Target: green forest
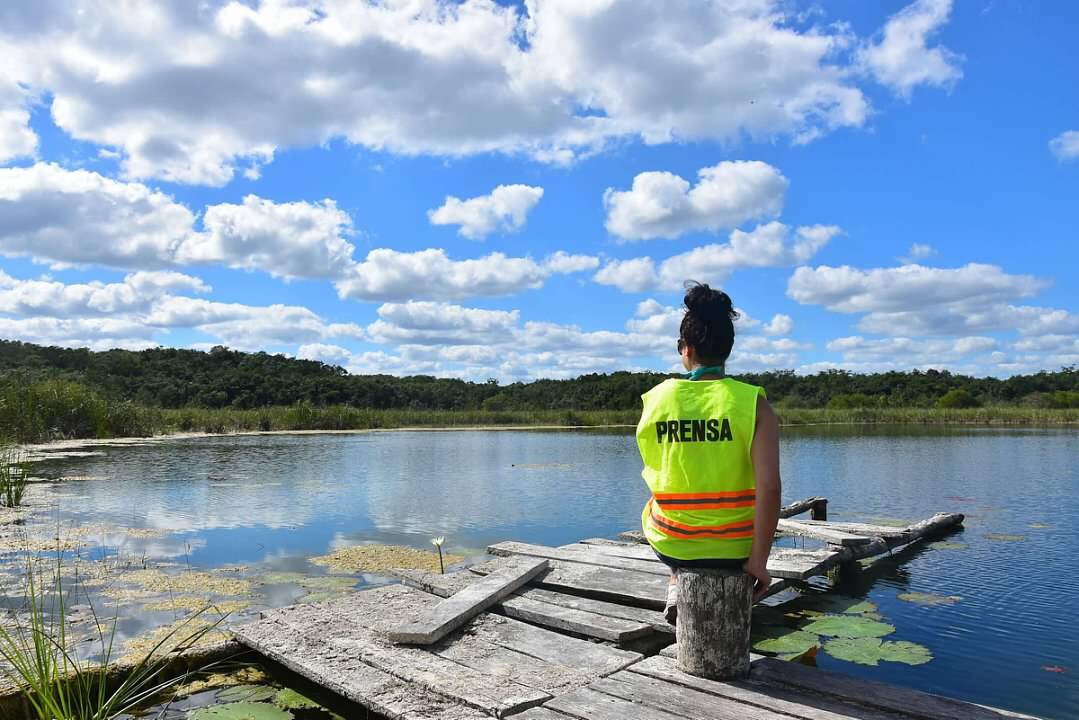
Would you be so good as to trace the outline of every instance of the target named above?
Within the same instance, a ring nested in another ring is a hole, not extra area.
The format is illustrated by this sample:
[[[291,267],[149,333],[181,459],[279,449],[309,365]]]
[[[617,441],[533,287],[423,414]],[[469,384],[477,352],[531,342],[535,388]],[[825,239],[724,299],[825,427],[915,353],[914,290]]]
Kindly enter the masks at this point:
[[[500,384],[494,380],[475,382],[426,376],[352,375],[340,367],[265,353],[244,353],[217,346],[208,352],[167,348],[101,351],[40,346],[14,341],[0,341],[0,434],[23,441],[63,437],[104,437],[186,430],[218,432],[240,429],[341,429],[418,424],[591,424],[632,423],[643,393],[669,375],[625,372],[583,375],[573,379]],[[1073,420],[1078,413],[1032,414],[1028,412],[1079,409],[1079,368],[1067,367],[1060,370],[1005,378],[973,378],[937,370],[859,374],[836,370],[806,376],[787,371],[743,374],[738,378],[764,387],[783,418],[790,422],[825,422],[922,421],[939,411],[974,411],[958,418]]]

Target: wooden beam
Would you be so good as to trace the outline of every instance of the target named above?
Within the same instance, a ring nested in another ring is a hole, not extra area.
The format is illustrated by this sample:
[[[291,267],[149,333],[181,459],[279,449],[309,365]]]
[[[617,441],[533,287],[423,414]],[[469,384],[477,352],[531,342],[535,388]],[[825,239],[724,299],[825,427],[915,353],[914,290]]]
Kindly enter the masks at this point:
[[[404,644],[431,645],[461,626],[480,613],[494,605],[548,569],[548,561],[541,559],[524,559],[513,565],[505,567],[487,576],[483,581],[470,586],[425,611],[412,621],[387,633],[391,641]]]
[[[639,674],[621,672],[609,678],[600,679],[587,687],[592,690],[647,707],[661,710],[675,714],[684,720],[714,720],[721,718],[744,720],[793,720],[790,716],[772,711],[750,703],[746,703],[720,695],[706,693]]]
[[[972,704],[957,700],[887,684],[840,675],[773,658],[765,658],[751,664],[751,679],[770,684],[778,684],[853,702],[859,705],[886,710],[928,720],[1002,720],[1006,718],[1034,718]]]
[[[619,643],[639,637],[639,629],[643,626],[659,632],[674,633],[674,628],[666,622],[661,613],[657,611],[615,603],[533,587],[525,587],[500,605],[507,616],[527,621],[540,626],[563,629],[556,614],[562,609],[582,611],[580,618],[598,627],[586,628],[583,622],[579,630],[571,631],[601,639],[612,640]],[[466,570],[444,575],[427,571],[399,569],[391,572],[407,585],[441,597],[447,597],[478,580],[479,576]],[[539,616],[524,618],[517,615],[518,600],[527,600],[532,603],[528,607],[536,611],[541,610],[534,603],[538,602],[552,607],[551,618]],[[618,637],[604,637],[606,631],[601,627],[617,633]],[[608,624],[611,620],[620,622],[614,625]]]
[[[245,645],[324,688],[386,717],[422,717],[434,720],[482,720],[490,717],[487,713],[464,705],[441,694],[413,684],[366,664],[356,655],[350,656],[319,638],[308,637],[287,625],[254,623],[236,627],[233,632]]]
[[[878,711],[830,699],[820,693],[808,697],[801,691],[746,681],[731,682],[707,680],[681,671],[673,659],[654,655],[611,677],[619,678],[629,673],[638,673],[672,685],[726,698],[805,720],[849,720],[856,717],[860,720],[896,720],[891,712]]]
[[[669,577],[671,571],[654,556],[650,560],[633,558],[610,554],[585,546],[578,548],[557,548],[517,542],[501,542],[487,548],[488,553],[498,556],[519,556],[543,558],[661,575]]]
[[[830,544],[845,546],[857,545],[870,542],[872,538],[832,529],[829,524],[812,524],[781,518],[777,525],[777,531],[808,537],[824,541]]]

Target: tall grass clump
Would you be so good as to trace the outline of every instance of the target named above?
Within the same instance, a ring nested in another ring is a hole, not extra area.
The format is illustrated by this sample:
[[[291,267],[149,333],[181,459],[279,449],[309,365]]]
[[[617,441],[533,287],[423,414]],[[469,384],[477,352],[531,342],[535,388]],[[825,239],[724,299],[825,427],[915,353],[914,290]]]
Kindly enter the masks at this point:
[[[30,464],[20,450],[0,440],[0,506],[11,508],[19,506],[22,502],[29,476]]]
[[[160,411],[142,406],[127,400],[114,400],[106,397],[85,384],[68,380],[56,379],[32,382],[26,378],[6,377],[0,385],[0,434],[20,442],[40,442],[58,439],[148,436],[161,430]]]
[[[35,720],[113,720],[186,679],[187,673],[175,676],[170,673],[168,663],[161,653],[181,652],[190,648],[220,622],[198,627],[192,624],[204,611],[191,615],[130,667],[123,669],[123,679],[111,679],[117,618],[107,621],[99,619],[87,594],[85,601],[90,607],[95,638],[101,649],[95,659],[81,659],[73,650],[67,627],[67,610],[78,596],[79,583],[65,588],[60,552],[50,574],[36,566],[33,559],[28,560],[24,591],[25,600],[23,617],[15,616],[14,625],[0,623],[0,672],[21,689]]]

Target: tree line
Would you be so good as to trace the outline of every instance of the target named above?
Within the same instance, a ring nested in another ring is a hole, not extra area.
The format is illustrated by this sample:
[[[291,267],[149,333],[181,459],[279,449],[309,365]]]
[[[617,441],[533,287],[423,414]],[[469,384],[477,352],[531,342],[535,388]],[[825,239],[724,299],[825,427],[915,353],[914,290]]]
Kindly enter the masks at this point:
[[[566,380],[545,379],[501,385],[494,380],[478,382],[428,376],[352,375],[339,366],[260,352],[248,353],[218,347],[205,351],[165,348],[99,351],[43,346],[14,341],[0,341],[0,384],[8,388],[50,381],[65,381],[81,384],[107,399],[156,408],[252,409],[308,403],[318,406],[344,405],[358,408],[450,411],[455,410],[632,410],[640,407],[640,395],[671,374],[620,372],[584,375]],[[863,374],[834,370],[803,376],[788,370],[740,374],[738,378],[765,388],[771,401],[782,407],[803,408],[976,407],[982,405],[1015,405],[1048,408],[1079,408],[1079,370],[1075,366],[1006,378],[978,378],[934,370]]]

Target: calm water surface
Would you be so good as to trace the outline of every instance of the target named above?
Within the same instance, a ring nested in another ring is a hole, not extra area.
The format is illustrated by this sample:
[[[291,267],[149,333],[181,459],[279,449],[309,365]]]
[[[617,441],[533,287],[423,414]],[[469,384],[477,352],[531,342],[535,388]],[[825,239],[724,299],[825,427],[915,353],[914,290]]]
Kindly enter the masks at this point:
[[[167,530],[139,549],[152,557],[177,559],[204,568],[241,564],[302,571],[309,567],[306,558],[365,541],[430,547],[429,538],[444,534],[449,551],[477,553],[492,542],[510,539],[554,545],[637,527],[646,495],[634,440],[629,433],[527,431],[392,432],[351,435],[255,436],[178,440],[144,446],[102,448],[103,455],[44,464],[45,470],[86,477],[56,487],[61,521],[114,524]],[[829,497],[831,519],[921,519],[941,510],[966,513],[965,529],[948,539],[968,545],[967,550],[912,549],[866,571],[848,592],[870,598],[898,631],[888,639],[918,642],[931,649],[935,660],[923,666],[859,666],[818,654],[821,667],[1053,718],[1079,718],[1079,532],[1079,431],[1069,430],[787,428],[781,442],[785,501],[817,494]],[[924,607],[898,600],[897,594],[911,591],[962,597],[954,606]],[[1007,540],[989,538],[990,532],[1017,536]]]

